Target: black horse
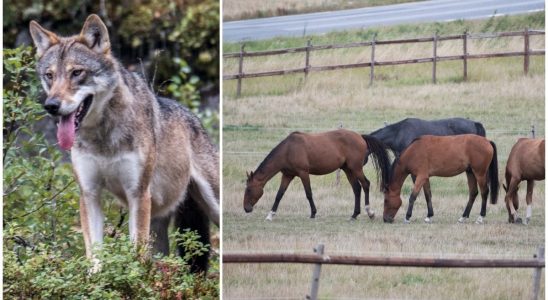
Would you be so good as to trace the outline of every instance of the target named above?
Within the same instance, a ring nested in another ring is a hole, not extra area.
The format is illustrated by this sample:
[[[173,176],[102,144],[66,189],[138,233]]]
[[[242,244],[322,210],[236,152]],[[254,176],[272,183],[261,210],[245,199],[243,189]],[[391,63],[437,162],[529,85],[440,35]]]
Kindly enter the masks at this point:
[[[482,124],[474,121],[462,118],[453,118],[429,121],[415,118],[407,118],[401,121],[384,127],[373,132],[370,135],[382,141],[394,154],[397,157],[416,139],[423,135],[430,135],[443,136],[465,134],[474,134],[485,137],[486,133]]]
[[[394,154],[396,158],[415,140],[421,136],[426,135],[446,136],[464,134],[474,134],[485,137],[486,133],[482,124],[468,119],[460,118],[453,118],[429,121],[416,118],[407,118],[396,123],[388,125],[383,128],[377,130],[369,135],[372,136],[383,142]],[[430,191],[430,185],[424,185],[423,190],[425,197]],[[414,183],[415,181],[415,176],[411,176]],[[367,163],[367,156],[365,161]]]

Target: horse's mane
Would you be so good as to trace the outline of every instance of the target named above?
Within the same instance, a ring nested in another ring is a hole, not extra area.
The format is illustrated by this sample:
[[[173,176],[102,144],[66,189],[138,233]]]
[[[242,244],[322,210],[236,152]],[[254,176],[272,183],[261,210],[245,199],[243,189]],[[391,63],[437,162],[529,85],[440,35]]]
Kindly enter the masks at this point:
[[[271,158],[278,153],[281,148],[281,146],[285,144],[287,140],[287,138],[283,140],[277,145],[273,148],[261,163],[260,163],[255,172],[256,173],[262,170],[266,165]]]
[[[395,160],[394,160],[390,169],[389,178],[388,186],[389,185],[390,185],[393,179],[393,175],[396,167],[399,162],[400,158],[400,156],[396,156]]]

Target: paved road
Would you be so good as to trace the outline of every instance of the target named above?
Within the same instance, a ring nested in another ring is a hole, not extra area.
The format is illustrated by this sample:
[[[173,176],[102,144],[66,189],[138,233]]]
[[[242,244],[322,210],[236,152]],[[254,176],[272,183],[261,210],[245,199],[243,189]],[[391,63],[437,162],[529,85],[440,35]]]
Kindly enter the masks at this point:
[[[267,18],[227,22],[223,22],[223,35],[224,41],[239,42],[237,41],[266,39],[278,36],[300,36],[304,34],[316,34],[339,30],[365,28],[397,24],[442,21],[448,21],[460,19],[474,19],[490,17],[494,15],[509,15],[544,10],[544,0],[431,0],[426,1],[384,6],[346,10]]]

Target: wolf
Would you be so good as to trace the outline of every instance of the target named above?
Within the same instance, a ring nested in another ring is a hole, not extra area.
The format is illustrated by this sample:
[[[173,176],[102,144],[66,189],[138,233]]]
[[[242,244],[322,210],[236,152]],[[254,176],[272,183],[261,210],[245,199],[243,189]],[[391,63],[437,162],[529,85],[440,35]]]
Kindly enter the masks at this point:
[[[219,156],[198,118],[183,106],[172,100],[156,96],[141,76],[128,71],[113,56],[107,27],[97,15],[92,14],[86,19],[80,34],[69,37],[62,37],[43,28],[35,21],[30,22],[30,32],[36,48],[37,60],[36,70],[47,96],[43,106],[47,112],[58,119],[57,136],[59,146],[65,150],[69,150],[74,174],[80,189],[80,216],[87,257],[91,259],[96,267],[100,267],[100,263],[93,254],[93,248],[103,243],[104,214],[101,209],[101,191],[110,191],[128,211],[130,239],[136,244],[148,244],[151,231],[160,238],[153,245],[160,252],[167,252],[167,228],[172,218],[179,231],[188,228],[198,231],[202,242],[208,244],[210,220],[219,227]],[[196,260],[191,269],[196,272],[207,270],[207,257]]]

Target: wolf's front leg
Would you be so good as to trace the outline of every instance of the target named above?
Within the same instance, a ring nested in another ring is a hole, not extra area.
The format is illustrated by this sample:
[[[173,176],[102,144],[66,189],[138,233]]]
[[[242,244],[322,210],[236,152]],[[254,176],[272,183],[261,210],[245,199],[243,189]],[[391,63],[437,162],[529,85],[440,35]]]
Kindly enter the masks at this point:
[[[80,210],[81,226],[83,232],[87,258],[92,260],[93,264],[91,272],[94,273],[100,270],[100,263],[96,256],[93,253],[93,248],[102,245],[103,239],[104,216],[101,208],[99,196],[92,193],[87,193],[83,191],[80,200]]]
[[[151,198],[150,191],[147,189],[143,194],[128,201],[129,209],[129,228],[130,236],[131,240],[139,244],[145,244],[148,242],[150,233],[151,213]]]

